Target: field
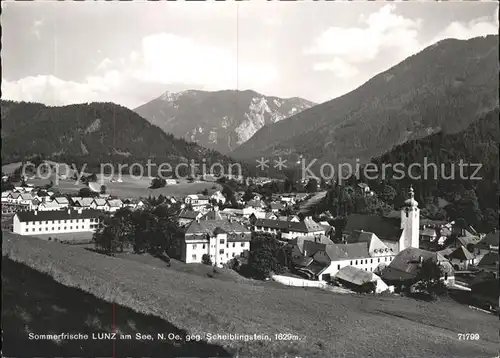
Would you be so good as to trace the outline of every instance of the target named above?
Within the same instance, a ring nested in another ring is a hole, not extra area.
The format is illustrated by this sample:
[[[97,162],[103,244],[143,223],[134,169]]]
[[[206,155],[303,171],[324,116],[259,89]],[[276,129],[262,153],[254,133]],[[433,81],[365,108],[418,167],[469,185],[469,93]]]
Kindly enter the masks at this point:
[[[230,354],[218,346],[199,341],[184,342],[175,346],[173,341],[163,341],[156,339],[149,341],[119,339],[118,341],[92,339],[92,334],[119,332],[126,332],[134,337],[136,333],[149,334],[157,339],[157,332],[175,334],[183,337],[187,333],[156,317],[139,314],[128,308],[103,301],[79,289],[67,287],[55,281],[49,276],[5,258],[2,262],[2,288],[3,356],[17,357],[52,356],[108,357],[115,356],[154,356],[158,357],[175,356],[229,356]],[[90,338],[75,340],[29,340],[28,333],[36,334],[62,333],[87,334]]]
[[[397,296],[381,296],[337,294],[316,289],[291,288],[272,283],[242,279],[238,282],[201,275],[198,268],[193,268],[194,272],[182,272],[182,268],[173,270],[138,260],[103,256],[78,247],[59,244],[28,237],[22,237],[3,232],[3,255],[48,274],[63,285],[78,287],[106,301],[132,308],[137,312],[158,316],[175,327],[206,337],[207,333],[269,334],[271,341],[220,340],[208,342],[222,345],[230,355],[271,357],[276,356],[326,357],[492,357],[497,355],[500,342],[498,335],[498,317],[474,310],[447,299],[437,302],[425,302]],[[458,333],[476,332],[481,336],[479,341],[458,340]],[[274,339],[277,333],[290,333],[292,340],[283,341]],[[102,312],[103,317],[110,317],[112,312]]]

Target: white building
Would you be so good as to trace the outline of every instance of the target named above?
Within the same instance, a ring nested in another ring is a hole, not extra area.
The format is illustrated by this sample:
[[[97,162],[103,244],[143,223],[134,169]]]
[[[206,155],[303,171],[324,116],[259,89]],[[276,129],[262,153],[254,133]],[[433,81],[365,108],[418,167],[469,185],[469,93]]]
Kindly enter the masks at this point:
[[[208,255],[214,265],[221,266],[236,256],[240,255],[246,250],[250,249],[251,234],[250,230],[238,223],[225,220],[195,220],[186,227],[184,238],[182,243],[181,256],[182,260],[187,263],[201,263],[203,255]]]
[[[56,211],[64,209],[61,205],[54,201],[47,201],[39,204],[37,208],[38,211]]]
[[[94,210],[77,210],[65,209],[57,211],[23,211],[16,214],[13,219],[13,232],[20,235],[54,234],[65,233],[88,232],[93,232],[98,228],[100,217],[102,214]]]

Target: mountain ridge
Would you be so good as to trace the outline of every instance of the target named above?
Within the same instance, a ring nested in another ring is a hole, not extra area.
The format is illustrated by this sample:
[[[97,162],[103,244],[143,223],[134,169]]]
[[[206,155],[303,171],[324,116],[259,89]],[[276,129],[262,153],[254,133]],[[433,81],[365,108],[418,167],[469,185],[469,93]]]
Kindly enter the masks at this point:
[[[490,80],[498,76],[498,34],[466,40],[447,39],[430,46],[375,76],[356,89],[342,96],[315,106],[282,121],[262,128],[248,141],[229,154],[236,159],[277,156],[303,156],[330,163],[349,162],[359,159],[363,163],[375,156],[383,154],[392,148],[409,140],[424,137],[432,133],[441,131],[453,133],[465,128],[474,120],[498,106],[498,81]]]
[[[249,139],[261,128],[266,125],[278,122],[289,116],[311,107],[314,103],[298,97],[284,98],[263,95],[253,90],[231,90],[211,91],[189,90],[178,92],[166,92],[149,102],[137,107],[134,111],[166,132],[197,143],[205,147],[213,149],[223,153],[228,153]]]
[[[235,161],[213,150],[208,149],[166,133],[129,109],[111,102],[101,103],[97,102],[59,106],[48,106],[39,103],[7,101],[1,100],[2,138],[2,163],[21,161],[30,157],[39,155],[43,157],[56,159],[69,158],[79,161],[87,161],[97,165],[104,162],[130,163],[137,162],[142,163],[149,159],[163,161],[172,164],[194,160],[200,163],[205,160],[207,164],[218,162],[225,164]]]

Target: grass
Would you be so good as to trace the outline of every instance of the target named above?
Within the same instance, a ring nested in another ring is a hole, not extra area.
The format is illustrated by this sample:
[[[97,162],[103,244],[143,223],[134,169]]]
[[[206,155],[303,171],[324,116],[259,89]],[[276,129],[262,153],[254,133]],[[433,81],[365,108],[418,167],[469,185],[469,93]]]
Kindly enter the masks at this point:
[[[332,357],[490,357],[497,355],[499,343],[497,317],[470,309],[453,301],[425,302],[397,296],[382,296],[337,294],[317,289],[292,288],[269,282],[257,282],[250,280],[233,281],[206,277],[198,272],[199,268],[193,268],[194,272],[182,272],[182,268],[170,270],[119,257],[108,257],[91,252],[82,248],[54,243],[4,232],[2,252],[10,258],[52,276],[57,281],[68,286],[79,287],[101,299],[129,307],[140,313],[156,315],[178,328],[204,336],[208,333],[269,334],[292,333],[300,337],[300,341],[219,341],[210,343],[221,344],[231,355],[269,357],[277,356]],[[458,339],[458,333],[479,332],[481,341],[462,341]]]
[[[107,179],[103,179],[103,183],[106,187],[109,194],[122,198],[137,198],[162,195],[167,196],[181,196],[191,194],[195,194],[206,189],[210,189],[215,186],[220,191],[220,185],[212,182],[207,182],[189,183],[184,181],[177,184],[168,185],[162,188],[154,189],[149,188],[151,182],[149,178],[145,177],[138,179],[130,178],[132,177],[123,174],[121,183],[117,182],[112,183]],[[77,184],[72,180],[60,180],[56,182],[55,177],[52,179],[54,184],[54,188],[62,193],[75,194],[86,185],[83,184]],[[27,182],[36,186],[44,186],[50,183],[50,179],[31,179]],[[102,181],[98,180],[100,186]]]
[[[51,240],[68,243],[69,244],[87,244],[91,242],[93,236],[93,232],[78,232],[76,233],[69,233],[47,234],[34,235],[32,236],[44,240],[49,240],[50,237]]]
[[[172,333],[184,337],[187,333],[157,317],[139,314],[128,308],[118,305],[113,305],[81,290],[67,287],[56,282],[49,276],[5,258],[2,262],[2,285],[4,289],[2,298],[3,346],[3,356],[21,357],[36,356],[79,356],[83,357],[140,356],[146,355],[159,357],[174,356],[227,356],[231,354],[218,346],[199,341],[184,342],[175,346],[173,341],[159,341],[156,333]],[[134,339],[136,333],[149,334],[156,339],[150,341],[130,340],[120,339],[116,341],[92,339],[92,334],[113,332],[130,334]],[[51,334],[66,333],[88,335],[89,339],[71,340],[29,340],[28,334]]]

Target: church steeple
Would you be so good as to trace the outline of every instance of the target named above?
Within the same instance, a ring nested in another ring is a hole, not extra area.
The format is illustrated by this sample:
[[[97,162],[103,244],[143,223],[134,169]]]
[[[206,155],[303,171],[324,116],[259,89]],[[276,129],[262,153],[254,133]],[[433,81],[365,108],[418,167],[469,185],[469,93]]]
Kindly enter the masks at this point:
[[[414,197],[414,191],[412,186],[410,186],[409,191],[409,198],[405,202],[403,207],[401,211],[401,229],[403,229],[402,236],[400,240],[400,251],[401,251],[409,247],[419,248],[419,225],[420,211],[418,207],[418,203]]]

